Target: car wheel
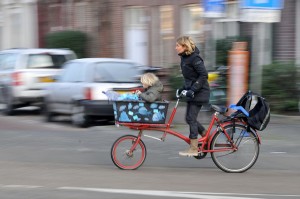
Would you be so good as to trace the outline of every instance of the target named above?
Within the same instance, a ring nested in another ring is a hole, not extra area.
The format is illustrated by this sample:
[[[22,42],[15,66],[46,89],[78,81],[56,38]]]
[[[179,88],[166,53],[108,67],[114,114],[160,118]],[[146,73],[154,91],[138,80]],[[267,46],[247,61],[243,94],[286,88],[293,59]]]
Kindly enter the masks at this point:
[[[12,102],[13,102],[12,98],[11,96],[7,96],[4,103],[4,107],[3,111],[4,115],[8,115],[9,116],[14,115],[14,106]]]
[[[85,116],[84,109],[84,107],[80,105],[75,105],[72,107],[72,111],[71,120],[73,125],[77,127],[82,127],[80,128],[88,127],[89,123],[89,118],[86,114]]]
[[[45,121],[48,122],[52,122],[53,120],[54,114],[55,113],[51,112],[51,109],[49,103],[48,104],[45,102],[42,109],[43,112],[45,117]]]

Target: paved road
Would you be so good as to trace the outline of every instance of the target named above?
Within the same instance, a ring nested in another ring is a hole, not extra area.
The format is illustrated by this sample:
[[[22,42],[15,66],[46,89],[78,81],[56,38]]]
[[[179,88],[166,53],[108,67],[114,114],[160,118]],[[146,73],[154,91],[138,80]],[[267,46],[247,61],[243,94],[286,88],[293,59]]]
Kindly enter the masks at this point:
[[[262,135],[261,153],[256,165],[246,173],[238,174],[230,174],[220,171],[213,163],[210,157],[200,160],[178,156],[178,151],[185,148],[186,144],[174,137],[168,136],[164,143],[144,136],[144,141],[147,147],[148,155],[146,160],[142,167],[134,171],[123,171],[116,168],[110,158],[110,149],[113,142],[121,135],[136,133],[124,128],[100,123],[96,126],[85,129],[73,128],[69,123],[67,118],[59,118],[60,122],[52,123],[44,123],[39,115],[34,112],[23,111],[16,116],[8,117],[0,116],[0,192],[1,198],[10,198],[14,199],[25,198],[65,198],[79,199],[110,198],[187,198],[219,199],[274,198],[300,198],[299,184],[300,180],[300,149],[299,144],[300,136],[299,131],[300,123],[294,118],[275,119]],[[187,126],[178,124],[174,126],[178,131],[187,132]],[[159,137],[161,134],[154,132],[146,132],[146,134]]]

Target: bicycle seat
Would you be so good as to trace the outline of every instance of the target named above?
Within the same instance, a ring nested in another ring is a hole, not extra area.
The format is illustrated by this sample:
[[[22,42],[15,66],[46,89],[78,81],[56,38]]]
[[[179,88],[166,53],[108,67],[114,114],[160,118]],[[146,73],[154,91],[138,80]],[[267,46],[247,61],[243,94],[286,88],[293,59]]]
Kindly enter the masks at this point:
[[[228,110],[228,108],[227,107],[223,107],[215,105],[211,105],[212,109],[216,110],[214,111],[221,113],[219,114],[223,114],[227,112]]]

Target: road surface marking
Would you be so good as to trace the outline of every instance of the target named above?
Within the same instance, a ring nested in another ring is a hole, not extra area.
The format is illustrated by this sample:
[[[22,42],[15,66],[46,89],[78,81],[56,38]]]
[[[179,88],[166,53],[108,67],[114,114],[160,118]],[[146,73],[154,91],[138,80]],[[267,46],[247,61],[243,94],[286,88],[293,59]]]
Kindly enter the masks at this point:
[[[271,154],[286,154],[288,152],[271,152]]]
[[[252,196],[259,197],[264,197],[263,198],[267,196],[270,197],[292,197],[299,198],[300,196],[300,195],[291,195],[269,194],[254,194],[232,193],[224,193],[202,192],[181,192],[177,191],[145,190],[120,189],[93,188],[83,187],[56,187],[58,188],[53,188],[58,190],[81,191],[100,192],[120,194],[146,195],[151,196],[171,197],[182,198],[208,199],[263,199],[261,198],[255,198]],[[25,189],[31,189],[46,188],[48,187],[33,185],[6,185],[0,184],[0,188]],[[251,198],[248,197],[251,196]]]
[[[28,185],[3,185],[0,187],[5,188],[20,188],[29,189],[42,188],[43,186]]]
[[[199,192],[190,192],[192,193],[187,192],[167,191],[146,190],[141,190],[121,189],[112,189],[94,188],[74,187],[61,187],[58,189],[65,190],[85,191],[98,192],[114,193],[121,194],[127,194],[142,195],[153,196],[168,197],[185,198],[206,199],[260,199],[262,198],[258,198],[240,197],[226,196],[219,194],[214,195],[212,194],[207,194]]]

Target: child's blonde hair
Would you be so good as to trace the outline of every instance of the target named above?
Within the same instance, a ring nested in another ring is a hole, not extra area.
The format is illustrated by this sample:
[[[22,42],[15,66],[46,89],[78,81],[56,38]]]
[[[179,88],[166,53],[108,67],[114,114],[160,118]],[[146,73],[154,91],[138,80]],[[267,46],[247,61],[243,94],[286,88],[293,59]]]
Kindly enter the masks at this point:
[[[145,84],[149,86],[153,86],[155,82],[157,82],[159,79],[155,74],[151,73],[146,73],[142,75],[141,78],[141,83]]]
[[[192,41],[191,37],[187,36],[182,36],[178,38],[177,37],[177,42],[178,44],[183,46],[186,47],[186,52],[185,50],[186,55],[189,55],[194,52],[195,48],[195,44],[193,40]]]

